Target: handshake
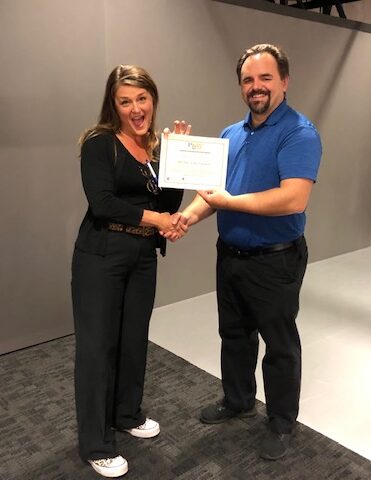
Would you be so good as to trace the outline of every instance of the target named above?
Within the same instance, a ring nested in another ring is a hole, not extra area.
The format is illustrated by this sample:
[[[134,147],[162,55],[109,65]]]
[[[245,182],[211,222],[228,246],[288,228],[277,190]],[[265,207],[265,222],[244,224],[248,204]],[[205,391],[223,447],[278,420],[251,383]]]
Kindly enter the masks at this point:
[[[178,212],[171,215],[167,212],[165,213],[161,213],[157,227],[161,235],[172,242],[174,242],[180,239],[187,233],[189,225],[189,218],[182,213],[183,212]]]

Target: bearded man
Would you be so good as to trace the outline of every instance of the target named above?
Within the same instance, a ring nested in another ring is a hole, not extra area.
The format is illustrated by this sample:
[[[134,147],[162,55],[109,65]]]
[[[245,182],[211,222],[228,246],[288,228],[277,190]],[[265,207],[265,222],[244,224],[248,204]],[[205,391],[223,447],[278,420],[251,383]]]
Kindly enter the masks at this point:
[[[189,227],[216,212],[219,237],[217,244],[217,294],[219,318],[219,331],[222,341],[221,360],[223,400],[202,410],[201,421],[208,424],[219,423],[238,417],[249,417],[256,414],[255,405],[256,388],[255,373],[258,351],[258,332],[265,342],[266,350],[262,364],[268,421],[267,430],[258,447],[261,458],[273,460],[283,457],[286,453],[293,435],[298,414],[301,377],[301,345],[296,323],[299,306],[299,295],[307,263],[308,252],[304,236],[305,212],[318,171],[322,150],[319,136],[311,121],[287,105],[286,97],[289,81],[289,63],[286,55],[277,45],[259,44],[245,51],[237,63],[237,74],[243,99],[250,111],[245,119],[226,128],[221,136],[229,139],[229,153],[226,190],[200,191],[191,204],[182,212],[181,221]]]

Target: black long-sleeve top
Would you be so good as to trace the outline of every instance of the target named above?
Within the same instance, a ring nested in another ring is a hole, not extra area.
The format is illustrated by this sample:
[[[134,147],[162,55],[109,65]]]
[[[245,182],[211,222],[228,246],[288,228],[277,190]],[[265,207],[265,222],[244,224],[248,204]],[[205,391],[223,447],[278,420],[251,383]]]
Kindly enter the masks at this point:
[[[81,168],[82,182],[89,206],[81,225],[76,243],[77,247],[87,252],[104,255],[106,251],[107,229],[107,223],[112,222],[138,226],[142,218],[144,209],[161,212],[168,212],[173,213],[178,210],[182,200],[183,190],[162,189],[157,196],[150,192],[147,187],[148,178],[142,173],[143,169],[149,169],[135,159],[118,139],[114,135],[106,134],[100,134],[84,142],[81,152]],[[164,250],[164,238],[160,237],[158,246]],[[151,162],[153,168],[158,174],[158,162]]]

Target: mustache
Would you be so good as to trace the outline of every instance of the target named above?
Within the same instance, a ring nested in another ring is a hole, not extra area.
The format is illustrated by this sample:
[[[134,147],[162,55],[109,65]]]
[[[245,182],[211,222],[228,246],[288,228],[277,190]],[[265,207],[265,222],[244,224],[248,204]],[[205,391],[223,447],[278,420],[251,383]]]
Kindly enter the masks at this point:
[[[270,91],[269,90],[261,89],[255,89],[248,93],[247,99],[248,98],[252,98],[255,95],[263,94],[264,95],[270,95]]]

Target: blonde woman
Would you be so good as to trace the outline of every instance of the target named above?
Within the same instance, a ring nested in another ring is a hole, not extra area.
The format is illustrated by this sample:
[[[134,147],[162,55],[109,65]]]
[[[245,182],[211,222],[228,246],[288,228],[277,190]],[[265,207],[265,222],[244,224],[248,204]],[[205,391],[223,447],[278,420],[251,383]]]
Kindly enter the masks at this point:
[[[183,195],[182,190],[160,189],[157,184],[158,163],[156,159],[158,143],[155,127],[158,93],[155,83],[145,70],[137,66],[119,65],[109,74],[98,124],[81,136],[81,169],[83,186],[88,202],[88,210],[82,222],[76,242],[72,267],[72,292],[76,340],[75,377],[75,390],[80,457],[89,463],[97,473],[110,478],[124,475],[128,469],[128,463],[116,449],[115,430],[124,431],[136,437],[149,438],[160,434],[160,425],[145,415],[141,409],[146,362],[149,324],[155,296],[157,261],[156,247],[164,254],[165,240],[159,233],[172,232],[174,236],[182,235],[181,225],[176,226],[171,214],[178,211]],[[175,122],[175,133],[189,133],[190,126],[182,122]]]

